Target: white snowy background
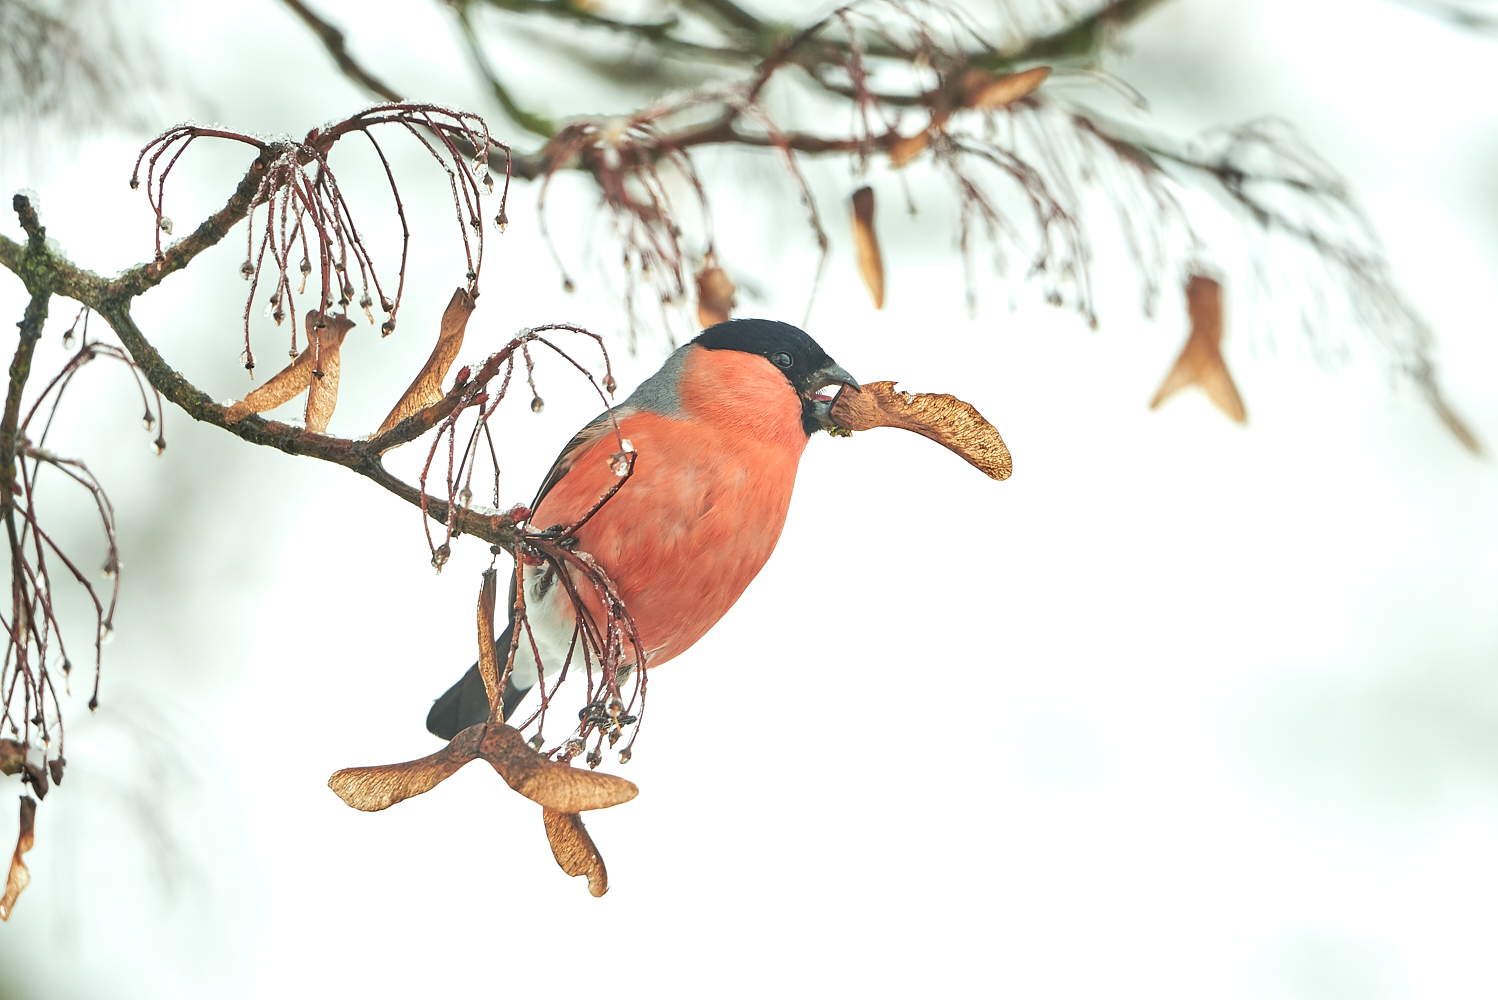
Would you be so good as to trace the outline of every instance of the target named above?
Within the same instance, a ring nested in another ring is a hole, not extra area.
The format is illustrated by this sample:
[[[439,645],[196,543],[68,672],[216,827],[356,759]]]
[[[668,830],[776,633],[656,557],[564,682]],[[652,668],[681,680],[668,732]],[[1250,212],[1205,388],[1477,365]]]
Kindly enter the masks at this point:
[[[39,809],[32,884],[0,934],[0,997],[107,998],[363,996],[953,996],[1339,999],[1492,997],[1498,974],[1498,465],[1466,455],[1417,397],[1361,352],[1336,372],[1315,365],[1229,295],[1228,357],[1251,415],[1240,429],[1191,392],[1152,414],[1145,406],[1185,338],[1184,305],[1168,295],[1154,321],[1139,316],[1137,275],[1104,238],[1097,267],[1102,329],[1040,303],[1036,287],[984,278],[978,319],[967,320],[950,210],[934,189],[908,219],[893,175],[875,168],[889,278],[888,308],[875,313],[855,273],[841,199],[853,184],[843,161],[811,168],[838,253],[807,328],[854,375],[968,398],[1000,428],[1016,459],[1013,479],[998,485],[922,439],[889,431],[810,443],[780,550],[736,608],[691,652],[652,674],[648,723],[625,774],[643,789],[637,801],[586,818],[610,868],[612,891],[596,901],[552,864],[537,811],[481,764],[381,815],[350,811],[324,785],[337,767],[410,759],[438,746],[421,726],[428,704],[474,659],[473,601],[486,550],[470,541],[434,576],[414,511],[344,470],[249,446],[169,411],[166,455],[154,459],[125,373],[94,365],[54,434],[57,450],[87,457],[118,509],[125,585],[96,715],[79,681],[69,702],[67,779]],[[1397,4],[1349,0],[1176,0],[1131,29],[1115,66],[1178,134],[1272,113],[1293,122],[1352,183],[1384,236],[1401,282],[1438,332],[1449,397],[1491,447],[1497,446],[1498,41],[1460,33]],[[139,6],[176,84],[151,112],[153,129],[188,117],[295,135],[367,103],[280,4]],[[149,256],[149,209],[126,185],[141,137],[127,134],[0,156],[5,191],[35,188],[49,233],[82,265],[107,274]],[[461,273],[440,173],[394,142],[418,234],[401,330],[384,342],[362,325],[349,337],[335,433],[368,433],[407,382]],[[790,191],[768,160],[716,155],[720,252],[760,295],[744,311],[799,321],[814,259]],[[241,231],[138,303],[136,317],[169,359],[220,399],[248,390],[238,358]],[[570,319],[614,335],[621,326],[606,295],[564,296],[535,229],[535,187],[519,184],[491,254],[464,358],[480,359],[524,325]],[[332,0],[321,5],[366,63],[415,96],[486,108],[443,16]],[[516,401],[503,456],[505,502],[525,502],[558,448],[598,407],[581,382],[554,363],[541,368],[542,416]],[[187,154],[169,209],[180,231],[222,202],[250,156],[206,143]],[[499,59],[520,92],[554,114],[585,107],[588,91],[550,93],[527,72],[544,55],[518,35]],[[570,254],[594,225],[588,182],[566,176],[553,193],[553,227]],[[1205,196],[1189,204],[1231,268],[1238,232]],[[660,363],[659,342],[632,357],[612,340],[625,392]],[[71,309],[56,299],[39,365],[57,365]],[[102,547],[79,505],[58,528],[81,551]],[[0,315],[20,318],[23,290],[0,275]],[[14,808],[0,803],[0,844],[14,838]],[[261,332],[265,366],[279,334]]]

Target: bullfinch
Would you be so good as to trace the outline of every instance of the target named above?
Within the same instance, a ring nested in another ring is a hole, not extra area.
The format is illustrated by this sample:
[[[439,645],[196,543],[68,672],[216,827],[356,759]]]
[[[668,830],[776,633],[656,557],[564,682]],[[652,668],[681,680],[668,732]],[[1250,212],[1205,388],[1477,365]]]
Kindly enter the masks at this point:
[[[812,433],[831,428],[830,399],[817,390],[840,384],[858,392],[859,384],[802,330],[781,322],[747,318],[714,325],[676,351],[613,412],[619,431],[636,452],[633,473],[619,490],[576,534],[577,548],[591,554],[607,572],[638,629],[648,668],[684,653],[730,609],[770,557],[784,525],[800,458]],[[588,423],[561,452],[531,505],[531,526],[570,525],[585,515],[616,482],[620,445],[608,412]],[[527,613],[536,647],[522,639],[503,696],[503,714],[507,719],[536,682],[562,668],[574,635],[575,612],[551,565],[526,566],[523,576]],[[489,718],[489,705],[477,664],[433,704],[425,725],[443,740]],[[515,624],[511,623],[496,642],[502,657],[508,653]],[[635,667],[633,650],[626,646],[625,668]]]

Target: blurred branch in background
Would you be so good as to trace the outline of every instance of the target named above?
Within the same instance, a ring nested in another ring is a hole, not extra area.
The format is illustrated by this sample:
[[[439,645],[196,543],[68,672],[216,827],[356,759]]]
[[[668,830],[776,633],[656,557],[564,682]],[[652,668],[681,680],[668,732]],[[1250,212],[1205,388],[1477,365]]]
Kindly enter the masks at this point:
[[[1251,276],[1267,299],[1272,274],[1319,267],[1309,284],[1335,287],[1391,372],[1416,386],[1457,440],[1478,455],[1483,445],[1446,399],[1440,384],[1434,333],[1400,288],[1375,229],[1342,178],[1284,121],[1253,121],[1186,143],[1141,125],[1123,124],[1084,103],[1019,90],[998,98],[1006,80],[1038,61],[1075,73],[1099,73],[1112,37],[1159,5],[1160,0],[1113,0],[1079,14],[1062,4],[1003,5],[1004,19],[993,24],[957,4],[888,0],[854,4],[800,26],[766,18],[728,0],[668,5],[669,15],[631,21],[565,0],[448,0],[456,25],[496,103],[521,128],[548,141],[537,150],[512,156],[515,177],[548,181],[560,169],[579,168],[594,176],[612,213],[624,263],[624,304],[632,344],[639,325],[637,288],[668,306],[684,303],[710,270],[721,275],[722,250],[713,241],[709,197],[690,152],[705,145],[779,149],[806,205],[811,235],[826,257],[828,244],[814,196],[795,163],[800,156],[848,155],[860,173],[878,155],[899,169],[929,155],[960,205],[959,242],[967,273],[969,313],[976,312],[975,256],[985,237],[1002,276],[1011,252],[1026,258],[1025,276],[1040,278],[1047,301],[1076,309],[1093,328],[1099,323],[1088,280],[1093,258],[1086,190],[1102,188],[1112,203],[1150,315],[1164,287],[1181,285],[1212,256],[1180,206],[1179,191],[1206,182],[1226,193],[1251,234],[1286,237],[1305,251],[1304,257],[1269,260]],[[697,80],[696,89],[667,93],[647,108],[611,118],[548,119],[525,108],[486,55],[485,35],[540,21],[538,40],[583,62],[606,85],[615,74],[602,50],[576,52],[578,29],[630,38],[645,52],[634,63],[662,77]],[[394,93],[349,55],[342,33],[299,0],[284,0],[321,39],[342,72],[376,97]],[[1307,340],[1322,362],[1337,358],[1331,318],[1314,306],[1319,289],[1299,303]],[[702,222],[695,233],[670,200],[663,174],[675,171],[696,191]],[[1478,3],[1408,1],[1473,29],[1492,22]],[[779,122],[763,99],[777,85],[809,121]],[[1016,220],[1008,196],[1017,191],[1031,218]],[[827,134],[826,121],[851,120],[847,133]],[[558,256],[566,287],[576,281]],[[823,108],[829,97],[845,107],[830,113]]]

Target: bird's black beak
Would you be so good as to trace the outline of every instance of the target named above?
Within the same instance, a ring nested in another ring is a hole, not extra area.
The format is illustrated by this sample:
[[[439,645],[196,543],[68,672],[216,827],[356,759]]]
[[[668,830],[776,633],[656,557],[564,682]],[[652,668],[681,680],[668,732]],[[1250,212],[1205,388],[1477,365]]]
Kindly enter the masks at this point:
[[[814,372],[801,393],[805,401],[803,410],[821,429],[831,431],[836,426],[830,415],[831,406],[834,398],[822,394],[817,391],[834,385],[844,386],[861,393],[861,386],[845,369],[830,360],[826,365]]]

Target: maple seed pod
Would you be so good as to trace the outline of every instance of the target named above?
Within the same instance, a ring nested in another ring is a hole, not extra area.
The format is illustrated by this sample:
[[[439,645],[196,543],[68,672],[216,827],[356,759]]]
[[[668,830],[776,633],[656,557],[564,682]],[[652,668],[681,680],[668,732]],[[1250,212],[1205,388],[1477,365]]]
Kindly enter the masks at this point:
[[[1023,72],[997,77],[977,69],[968,70],[962,78],[965,106],[976,109],[991,110],[1006,107],[1034,92],[1051,74],[1050,67],[1040,66]]]
[[[704,329],[726,321],[731,317],[735,305],[736,285],[726,273],[716,265],[713,255],[709,253],[703,268],[695,277],[698,299],[698,323]]]
[[[869,290],[876,309],[882,309],[884,302],[884,270],[881,253],[874,226],[875,196],[872,187],[864,186],[852,194],[854,242],[859,270],[866,286]]]
[[[923,131],[913,135],[897,139],[889,150],[889,159],[891,167],[900,168],[915,160],[927,147],[930,141],[929,131]]]

